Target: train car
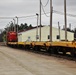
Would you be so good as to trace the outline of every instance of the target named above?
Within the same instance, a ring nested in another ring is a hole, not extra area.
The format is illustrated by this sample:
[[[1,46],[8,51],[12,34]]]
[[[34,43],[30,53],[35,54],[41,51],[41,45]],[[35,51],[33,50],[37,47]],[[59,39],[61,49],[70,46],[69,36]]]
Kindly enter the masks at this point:
[[[52,28],[52,40],[54,41],[50,42],[49,36],[49,32],[50,26],[45,26],[41,28],[41,40],[40,42],[39,38],[37,40],[36,35],[36,33],[37,29],[35,29],[37,28],[33,29],[27,31],[19,32],[17,36],[18,38],[18,42],[13,42],[13,38],[11,42],[11,40],[9,40],[11,38],[8,38],[8,41],[9,41],[8,44],[9,45],[15,47],[21,47],[22,49],[22,47],[29,50],[30,49],[32,48],[34,50],[38,50],[39,51],[43,50],[48,52],[51,53],[61,53],[61,52],[65,55],[68,51],[73,57],[76,53],[76,42],[74,40],[74,33],[70,32],[67,32],[67,41],[65,41],[65,31],[64,30],[60,30],[60,40],[58,36],[59,34],[58,30],[59,31],[57,28]],[[39,27],[38,29],[38,37],[39,37]],[[10,34],[10,37],[14,38],[12,36]]]
[[[11,31],[7,33],[7,41],[10,42],[17,42],[17,33],[13,31]]]

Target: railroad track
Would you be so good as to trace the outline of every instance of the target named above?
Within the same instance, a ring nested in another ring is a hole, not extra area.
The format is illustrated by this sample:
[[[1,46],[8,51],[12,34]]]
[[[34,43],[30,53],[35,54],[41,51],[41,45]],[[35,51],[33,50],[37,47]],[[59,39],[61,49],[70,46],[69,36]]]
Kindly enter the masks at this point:
[[[35,53],[44,55],[49,56],[50,56],[62,59],[66,59],[70,61],[75,61],[76,63],[76,56],[74,57],[72,57],[72,56],[68,54],[64,55],[60,53],[56,54],[51,54],[43,50],[44,51],[37,51],[30,49],[32,50],[24,50],[27,51],[34,52]]]
[[[24,50],[29,52],[33,52],[37,54],[45,55],[46,56],[50,56],[62,59],[66,59],[70,61],[75,61],[76,63],[76,55],[75,57],[71,57],[73,56],[66,54],[67,55],[60,54],[62,53],[55,54],[51,54],[45,51],[46,50],[40,50],[42,51],[38,50],[40,51],[36,50],[30,49],[18,48],[18,50]],[[15,47],[15,49],[16,49],[16,48]]]

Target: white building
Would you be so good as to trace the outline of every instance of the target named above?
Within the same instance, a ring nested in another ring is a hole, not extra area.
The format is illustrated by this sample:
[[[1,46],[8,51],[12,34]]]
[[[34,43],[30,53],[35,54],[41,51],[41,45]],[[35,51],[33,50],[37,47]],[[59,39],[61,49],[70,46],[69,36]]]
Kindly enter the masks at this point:
[[[31,41],[36,41],[36,34],[37,29],[35,29],[37,28],[26,31],[18,33],[18,42]],[[48,37],[50,33],[50,26],[45,26],[41,28],[41,41],[49,41]],[[57,35],[59,35],[59,30],[58,29],[53,27],[52,30],[52,40],[55,41],[59,41],[59,39],[57,39]],[[74,33],[68,32],[67,33],[67,37],[68,41],[72,41],[74,38]],[[60,40],[65,40],[65,31],[64,30],[60,30]],[[39,31],[40,29],[38,27],[38,34],[39,36]],[[38,42],[40,40],[38,39],[37,39]]]

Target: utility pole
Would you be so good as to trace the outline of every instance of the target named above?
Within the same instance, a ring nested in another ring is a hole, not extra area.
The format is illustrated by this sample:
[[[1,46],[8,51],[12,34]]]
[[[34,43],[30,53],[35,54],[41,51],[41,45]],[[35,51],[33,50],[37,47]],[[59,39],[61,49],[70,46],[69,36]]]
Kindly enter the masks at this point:
[[[11,23],[11,31],[13,31],[13,22],[11,21],[10,25]]]
[[[8,41],[7,36],[7,35],[9,31],[8,26],[10,24],[7,24],[6,27],[6,45]]]
[[[11,29],[11,25],[9,21],[9,31],[13,31]]]
[[[59,37],[59,41],[60,39],[60,26],[58,21],[58,25]]]
[[[17,21],[17,42],[18,40],[18,17],[16,15]]]
[[[40,40],[38,41],[41,41],[41,0],[40,1]]]
[[[12,19],[14,20],[14,33],[16,31],[15,20],[16,19]]]
[[[38,18],[39,14],[37,13],[36,12],[37,18],[37,25],[36,36],[36,42],[38,38]]]
[[[18,33],[18,17],[16,15],[17,21],[17,35]]]
[[[10,24],[7,24],[6,27],[6,31],[8,34],[9,29],[8,31],[8,25]]]
[[[71,30],[71,22],[69,25],[69,29]]]
[[[53,10],[52,4],[52,0],[50,0],[50,42],[52,42],[52,8]]]
[[[64,0],[64,15],[65,27],[65,41],[67,41],[67,19],[66,14],[67,16],[66,11],[66,0]]]
[[[9,24],[7,24],[7,32],[9,32]]]

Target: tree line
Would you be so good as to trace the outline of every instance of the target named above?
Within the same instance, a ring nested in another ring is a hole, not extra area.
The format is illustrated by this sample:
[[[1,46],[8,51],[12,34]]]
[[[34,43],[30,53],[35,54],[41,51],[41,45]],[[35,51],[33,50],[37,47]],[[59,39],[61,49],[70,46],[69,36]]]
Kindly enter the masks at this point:
[[[72,30],[69,28],[67,28],[67,31],[74,33],[75,33],[76,29],[76,28],[73,30]],[[61,29],[64,30],[65,30],[65,28]]]
[[[5,31],[14,31],[15,30],[16,32],[18,27],[18,31],[22,31],[26,30],[31,29],[33,28],[32,24],[28,25],[27,23],[23,23],[25,24],[21,23],[20,25],[15,24],[15,26],[12,22],[8,28],[8,25],[5,29]]]

